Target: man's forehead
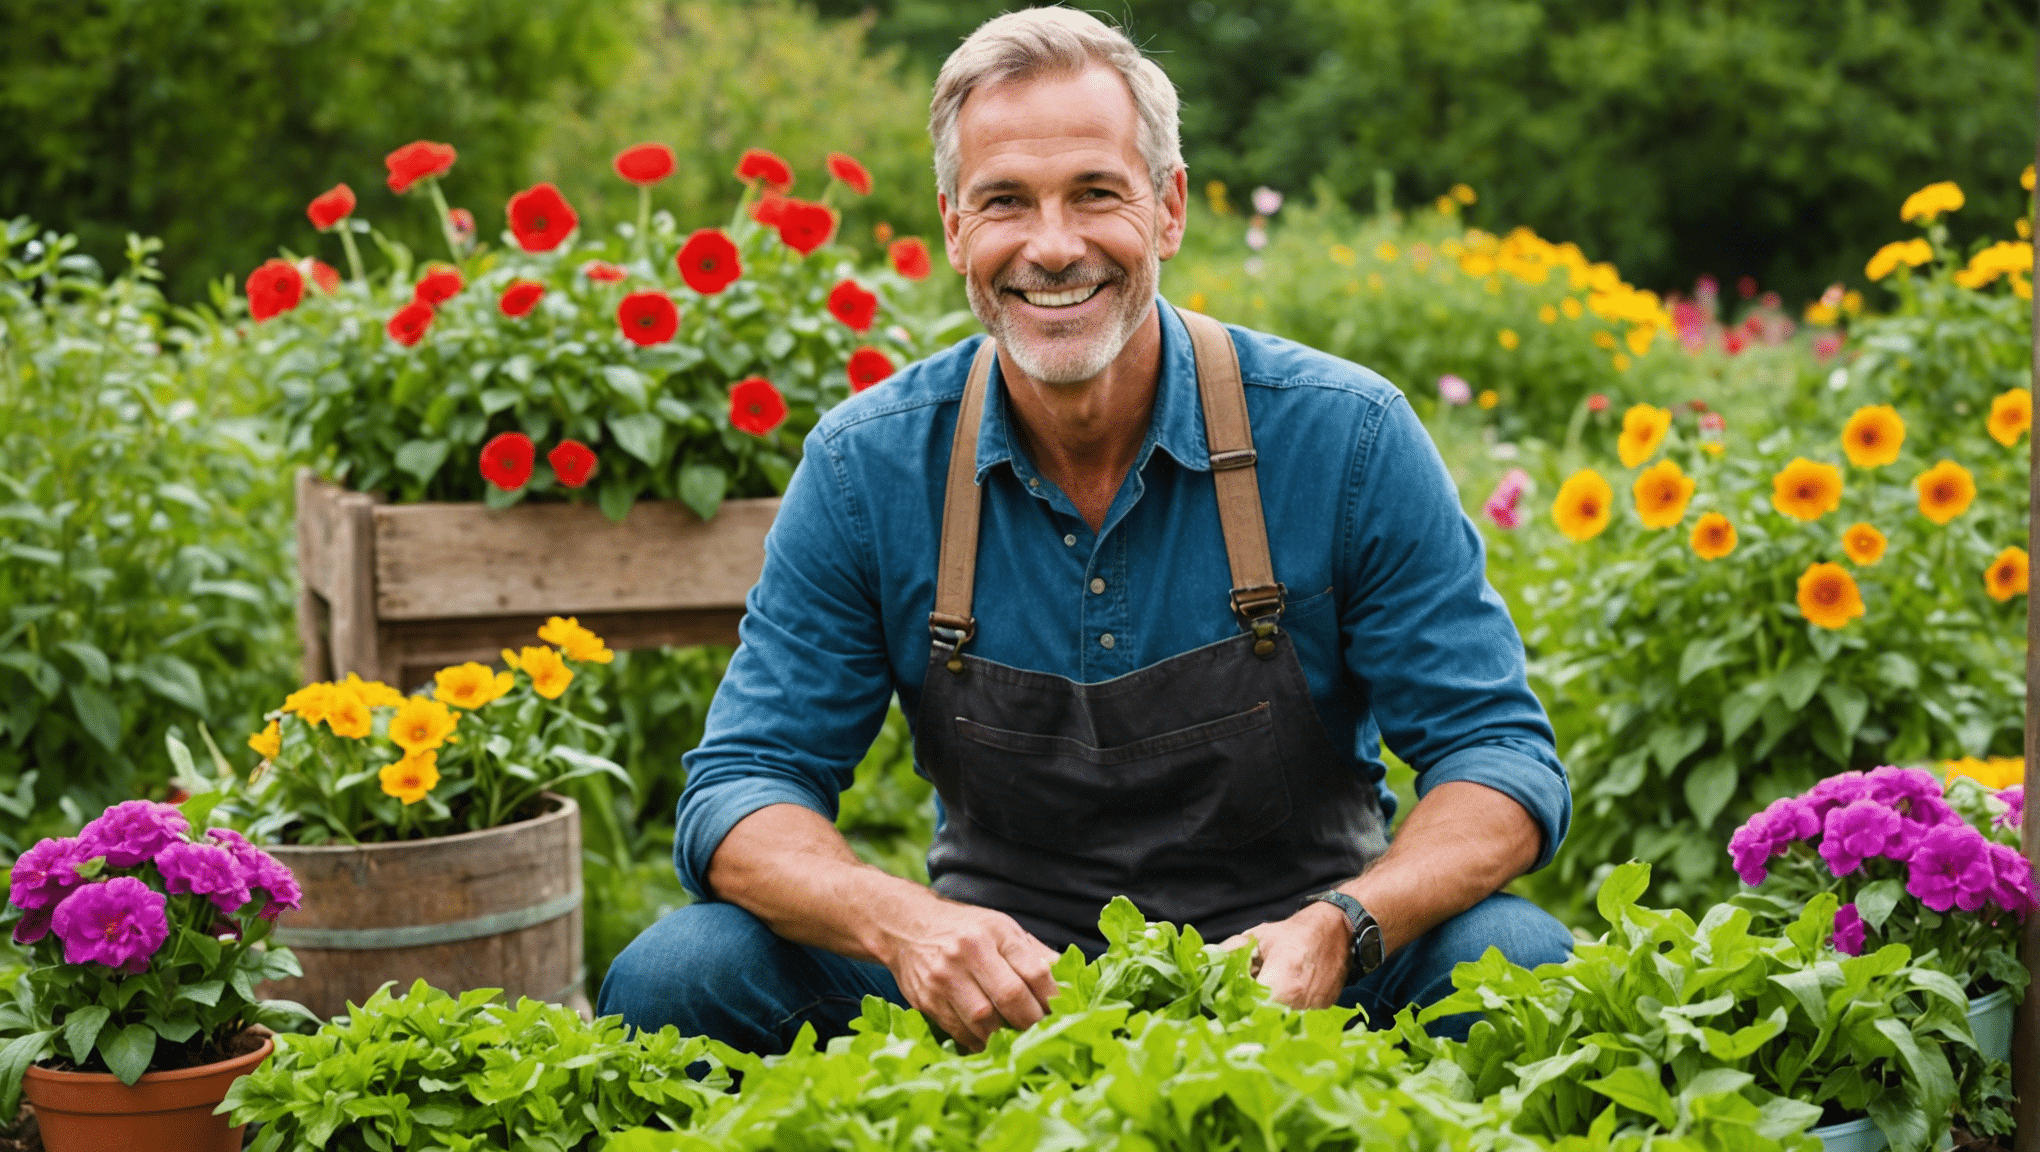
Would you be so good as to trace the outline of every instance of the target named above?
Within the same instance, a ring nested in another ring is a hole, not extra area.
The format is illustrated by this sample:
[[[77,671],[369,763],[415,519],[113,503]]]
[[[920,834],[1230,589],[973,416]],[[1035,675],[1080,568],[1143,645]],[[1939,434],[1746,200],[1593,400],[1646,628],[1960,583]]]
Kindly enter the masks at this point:
[[[972,90],[960,113],[956,131],[966,185],[977,187],[970,170],[988,166],[984,176],[1002,183],[1049,174],[1037,166],[1051,164],[1058,179],[1124,179],[1138,167],[1138,118],[1130,92],[1115,70],[1098,64],[1081,73],[1055,73],[998,82]]]

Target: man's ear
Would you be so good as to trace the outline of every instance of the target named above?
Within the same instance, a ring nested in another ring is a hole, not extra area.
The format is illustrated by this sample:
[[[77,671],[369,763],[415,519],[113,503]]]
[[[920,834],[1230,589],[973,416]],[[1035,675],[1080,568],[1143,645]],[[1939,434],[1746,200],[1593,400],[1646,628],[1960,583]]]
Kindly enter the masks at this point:
[[[938,193],[938,211],[941,215],[946,253],[951,266],[957,273],[967,275],[967,266],[960,244],[960,213],[951,203],[946,193]]]
[[[1164,187],[1159,209],[1162,219],[1159,249],[1159,259],[1170,260],[1180,249],[1187,223],[1187,168],[1178,167]]]

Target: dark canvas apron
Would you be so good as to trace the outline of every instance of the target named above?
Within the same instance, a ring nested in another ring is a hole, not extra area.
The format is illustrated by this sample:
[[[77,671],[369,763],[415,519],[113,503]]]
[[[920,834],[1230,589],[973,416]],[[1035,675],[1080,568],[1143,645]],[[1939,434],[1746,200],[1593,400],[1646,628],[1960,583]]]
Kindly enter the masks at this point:
[[[1295,912],[1299,898],[1356,876],[1386,845],[1379,802],[1348,752],[1337,750],[1317,714],[1290,636],[1278,627],[1285,589],[1273,579],[1236,350],[1222,325],[1200,314],[1184,313],[1191,336],[1240,634],[1098,684],[1009,667],[961,651],[975,633],[972,605],[980,494],[974,475],[978,427],[995,349],[987,340],[973,363],[961,404],[948,472],[930,662],[916,719],[915,757],[939,790],[948,817],[928,857],[934,890],[945,897],[1006,912],[1052,948],[1103,949],[1095,922],[1113,895],[1127,894],[1149,918],[1191,924],[1210,942]]]

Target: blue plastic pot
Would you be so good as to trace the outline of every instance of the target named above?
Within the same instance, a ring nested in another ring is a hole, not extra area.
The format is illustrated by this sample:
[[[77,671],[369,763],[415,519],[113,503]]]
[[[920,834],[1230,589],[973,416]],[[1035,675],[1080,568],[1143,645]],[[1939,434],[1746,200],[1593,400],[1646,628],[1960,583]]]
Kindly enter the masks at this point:
[[[2003,1061],[2009,1060],[2015,1005],[2009,990],[2001,988],[1993,993],[1970,1001],[1968,1018],[1979,1049],[1986,1058]]]

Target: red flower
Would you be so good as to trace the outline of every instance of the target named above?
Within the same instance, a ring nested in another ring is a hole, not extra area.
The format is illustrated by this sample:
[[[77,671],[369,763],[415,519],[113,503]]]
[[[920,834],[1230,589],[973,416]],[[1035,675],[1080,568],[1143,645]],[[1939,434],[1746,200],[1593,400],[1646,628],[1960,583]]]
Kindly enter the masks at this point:
[[[448,223],[457,240],[464,246],[473,240],[476,229],[476,222],[471,212],[463,208],[451,208],[448,212]]]
[[[786,419],[787,407],[779,391],[766,379],[752,376],[731,387],[730,421],[733,427],[761,438],[778,427]]]
[[[898,274],[908,279],[916,281],[926,279],[930,274],[932,266],[928,249],[918,237],[908,237],[893,242],[887,249],[892,263]]]
[[[768,227],[778,228],[789,199],[768,189],[761,196],[752,209],[752,217],[755,222]]]
[[[480,472],[486,480],[497,488],[507,491],[518,489],[529,480],[534,467],[535,447],[531,439],[521,432],[505,432],[494,437],[485,444],[482,450],[479,463]]]
[[[881,382],[895,371],[893,363],[879,350],[869,347],[860,347],[853,352],[848,360],[847,371],[852,393],[861,392]]]
[[[388,171],[387,184],[391,191],[400,194],[409,190],[417,181],[441,176],[451,169],[457,157],[456,149],[449,145],[420,140],[406,145],[388,154],[384,160]]]
[[[307,207],[307,215],[314,227],[321,231],[329,229],[351,215],[356,206],[356,197],[347,184],[341,183],[313,199]]]
[[[871,188],[871,178],[867,170],[857,161],[848,155],[838,152],[831,152],[827,158],[827,166],[832,176],[849,187],[859,195],[869,195]]]
[[[614,168],[618,175],[627,181],[640,186],[648,186],[658,183],[673,174],[677,166],[675,154],[667,145],[656,143],[643,143],[622,151],[614,158]]]
[[[339,289],[340,277],[337,269],[315,258],[307,257],[299,261],[297,266],[300,273],[321,291],[329,294]]]
[[[876,295],[862,289],[855,281],[846,279],[835,285],[827,299],[827,306],[831,314],[841,322],[855,331],[864,332],[869,330],[874,320],[878,304]]]
[[[519,318],[529,313],[546,291],[544,285],[536,281],[517,279],[506,286],[499,299],[499,309],[505,317]]]
[[[628,275],[623,268],[600,260],[590,260],[581,267],[582,274],[592,281],[613,283],[622,281]]]
[[[281,313],[294,309],[303,298],[304,278],[296,267],[280,259],[270,259],[249,274],[246,283],[249,313],[255,321],[261,322]]]
[[[587,482],[597,462],[597,455],[583,443],[567,438],[548,453],[547,459],[560,483],[568,488],[580,488]]]
[[[517,242],[527,252],[551,251],[559,246],[573,230],[578,221],[578,216],[552,183],[542,183],[511,196],[508,206],[509,225]]]
[[[461,291],[464,286],[464,281],[459,270],[448,265],[433,265],[414,287],[414,301],[435,308]]]
[[[387,333],[399,343],[407,347],[416,345],[427,332],[435,315],[434,310],[430,305],[415,300],[397,311],[387,323]]]
[[[742,275],[742,269],[737,248],[727,235],[719,229],[698,229],[688,239],[678,254],[676,263],[687,285],[696,292],[706,295],[718,294]]]
[[[679,320],[678,310],[668,297],[660,292],[648,291],[629,294],[620,302],[617,313],[618,324],[626,338],[641,346],[647,346],[669,340],[676,332]]]
[[[742,181],[762,180],[766,187],[782,193],[790,189],[794,178],[790,168],[785,161],[773,153],[762,149],[752,148],[744,152],[734,173]]]
[[[805,256],[827,243],[833,232],[835,221],[833,213],[823,204],[789,198],[784,203],[776,223],[780,237],[785,244]]]
[[[1734,331],[1725,332],[1724,341],[1726,350],[1729,355],[1739,354],[1745,347],[1747,342],[1744,337]]]
[[[1609,406],[1609,398],[1604,394],[1596,393],[1589,396],[1587,400],[1588,411],[1599,412],[1606,410]]]

